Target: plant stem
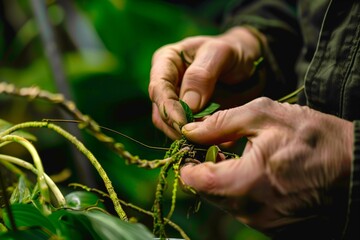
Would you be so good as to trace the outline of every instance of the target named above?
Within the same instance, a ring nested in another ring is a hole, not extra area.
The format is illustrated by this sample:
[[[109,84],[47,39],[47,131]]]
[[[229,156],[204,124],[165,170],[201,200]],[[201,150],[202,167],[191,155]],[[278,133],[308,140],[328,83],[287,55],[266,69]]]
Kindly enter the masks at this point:
[[[0,137],[5,134],[8,134],[14,131],[25,128],[41,128],[45,127],[53,130],[65,138],[69,141],[74,145],[75,145],[78,150],[88,158],[99,174],[103,181],[111,199],[114,205],[115,210],[121,219],[127,221],[128,219],[124,211],[121,206],[120,202],[109,178],[104,170],[101,165],[95,157],[77,138],[58,126],[47,122],[26,122],[15,125],[1,133]]]
[[[11,163],[15,164],[24,168],[31,171],[32,172],[37,175],[38,174],[38,170],[31,164],[21,159],[14,157],[6,155],[0,154],[0,161],[4,161],[4,163],[10,162]],[[45,180],[50,189],[54,195],[59,206],[61,207],[65,206],[66,202],[64,197],[63,195],[57,186],[52,180],[45,172],[44,174]]]
[[[92,119],[89,116],[85,115],[78,110],[74,102],[68,100],[64,98],[63,94],[57,94],[51,93],[47,91],[39,89],[38,87],[20,88],[15,87],[13,84],[9,84],[5,82],[0,82],[0,93],[5,94],[12,95],[34,99],[41,99],[60,106],[63,109],[72,115],[75,119],[80,121],[78,128],[86,128],[87,131],[99,141],[105,144],[116,153],[121,157],[129,164],[134,164],[139,166],[139,167],[152,169],[160,167],[166,164],[168,161],[160,160],[147,160],[141,159],[137,156],[134,156],[126,150],[122,144],[117,142],[112,138],[101,132],[101,127]]]
[[[278,98],[278,102],[284,103],[283,102],[293,103],[297,101],[297,96],[300,92],[304,90],[304,85],[301,86],[297,89],[289,94],[279,99]]]
[[[3,142],[16,142],[20,144],[28,150],[31,155],[38,173],[37,174],[37,181],[40,187],[40,191],[42,196],[44,199],[44,201],[50,203],[50,196],[48,186],[45,181],[44,173],[44,169],[40,158],[35,148],[29,141],[22,137],[15,135],[6,135],[1,137],[0,141]]]

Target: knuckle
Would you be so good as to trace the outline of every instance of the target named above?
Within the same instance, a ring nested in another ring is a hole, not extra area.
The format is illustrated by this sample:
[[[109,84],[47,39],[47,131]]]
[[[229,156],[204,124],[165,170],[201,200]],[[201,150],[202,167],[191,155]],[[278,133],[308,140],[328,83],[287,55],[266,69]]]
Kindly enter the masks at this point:
[[[276,102],[267,97],[260,97],[253,100],[247,104],[243,106],[244,108],[244,110],[254,113],[257,118],[260,119],[268,119],[272,113],[274,113],[278,111],[278,109],[276,109],[276,104],[280,104]]]
[[[226,123],[227,116],[229,112],[229,110],[225,109],[227,110],[218,111],[216,112],[212,115],[204,120],[205,125],[206,123],[207,128],[212,129],[222,129]]]
[[[154,99],[155,86],[157,86],[152,82],[150,82],[148,86],[148,91],[150,99],[153,101]]]
[[[208,193],[212,193],[217,191],[218,190],[217,183],[218,183],[216,179],[217,179],[212,167],[213,163],[211,163],[205,162],[207,163],[203,163],[203,173],[205,173],[201,175],[202,179],[201,184],[197,187],[203,192]]]
[[[150,82],[148,86],[148,91],[150,100],[153,102],[158,103],[159,101],[159,97],[162,95],[160,94],[159,93],[159,89],[160,85],[154,82]]]
[[[213,47],[211,48],[218,49],[219,51],[226,52],[232,52],[234,50],[232,46],[228,42],[221,39],[215,38],[207,42],[208,46]]]
[[[201,85],[205,82],[209,82],[214,80],[215,79],[215,75],[212,72],[205,68],[197,66],[192,66],[194,67],[189,68],[187,72],[186,73],[186,77],[187,81],[191,81],[192,85],[204,87]]]
[[[263,107],[268,107],[272,105],[274,101],[267,97],[260,97],[255,99],[250,103],[256,106]]]
[[[161,119],[157,114],[153,113],[152,117],[152,121],[154,125],[158,128],[160,128],[162,124],[162,120]]]

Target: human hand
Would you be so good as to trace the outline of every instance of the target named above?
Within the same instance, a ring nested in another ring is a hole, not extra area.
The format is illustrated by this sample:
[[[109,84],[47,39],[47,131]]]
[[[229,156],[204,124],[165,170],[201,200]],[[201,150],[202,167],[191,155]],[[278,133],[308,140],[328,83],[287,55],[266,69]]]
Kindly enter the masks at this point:
[[[249,78],[253,71],[254,65],[254,61],[258,59],[261,51],[259,41],[247,28],[236,27],[223,34],[216,36],[200,36],[187,38],[179,42],[165,46],[156,51],[153,56],[150,77],[149,92],[150,98],[153,103],[153,110],[152,117],[154,125],[160,129],[171,138],[175,139],[180,137],[180,129],[186,122],[185,114],[179,102],[179,98],[188,104],[193,112],[197,112],[203,108],[208,102],[213,93],[216,83],[219,79],[223,82],[229,84],[235,84]],[[182,53],[188,63],[184,62],[180,54]]]
[[[346,212],[339,203],[337,198],[342,198],[346,204],[353,145],[353,126],[351,122],[304,107],[298,105],[282,104],[266,98],[259,98],[243,106],[218,112],[207,118],[202,122],[189,123],[182,128],[183,133],[188,140],[196,143],[209,145],[238,140],[242,137],[246,137],[248,141],[242,156],[238,159],[225,160],[217,163],[207,162],[196,165],[185,165],[181,170],[181,177],[185,185],[192,187],[201,195],[232,214],[240,221],[264,232],[306,219],[310,219],[325,213],[340,211]]]

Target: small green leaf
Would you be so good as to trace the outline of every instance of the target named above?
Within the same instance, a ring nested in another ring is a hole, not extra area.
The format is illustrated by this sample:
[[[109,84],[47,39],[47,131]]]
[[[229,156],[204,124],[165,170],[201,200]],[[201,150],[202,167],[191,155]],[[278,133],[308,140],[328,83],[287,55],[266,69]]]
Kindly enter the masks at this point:
[[[219,149],[218,146],[214,145],[210,147],[209,147],[206,154],[205,161],[217,162],[216,161]]]
[[[180,100],[179,100],[185,112],[187,120],[187,122],[193,122],[194,120],[193,114],[190,108],[184,101]]]
[[[18,203],[27,203],[31,201],[31,192],[32,190],[30,185],[25,176],[21,175],[19,178],[19,181],[10,198],[10,202],[11,204]]]
[[[205,109],[198,113],[192,116],[195,118],[201,118],[205,116],[209,115],[216,111],[220,106],[219,104],[215,103],[210,103]]]

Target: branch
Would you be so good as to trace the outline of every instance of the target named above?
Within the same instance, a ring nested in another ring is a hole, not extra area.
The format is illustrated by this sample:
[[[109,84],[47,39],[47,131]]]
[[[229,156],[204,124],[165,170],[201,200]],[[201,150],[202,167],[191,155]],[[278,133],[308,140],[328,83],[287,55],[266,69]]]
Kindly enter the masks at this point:
[[[152,169],[160,167],[166,164],[168,160],[149,160],[141,159],[137,156],[133,156],[130,152],[126,151],[122,143],[117,142],[112,138],[108,136],[101,131],[101,126],[88,116],[80,112],[72,101],[66,100],[62,94],[57,94],[51,93],[47,91],[39,89],[38,87],[18,88],[11,84],[0,82],[0,93],[21,97],[25,97],[31,100],[34,99],[42,99],[54,104],[59,105],[63,109],[73,116],[75,119],[79,121],[79,128],[86,128],[89,132],[92,135],[98,140],[106,144],[111,149],[125,160],[129,164],[134,164],[139,166],[139,167]]]

